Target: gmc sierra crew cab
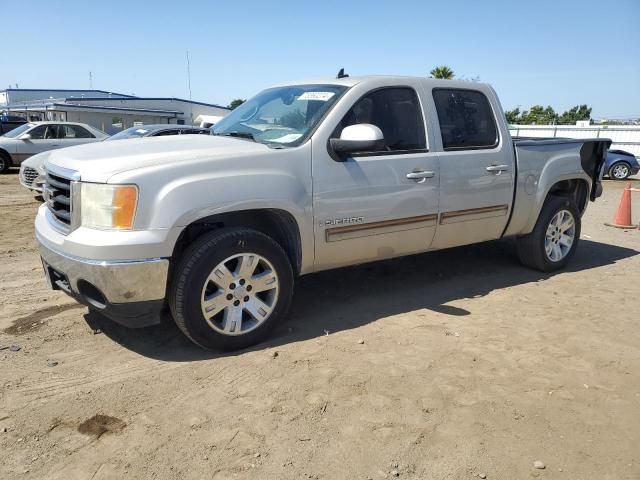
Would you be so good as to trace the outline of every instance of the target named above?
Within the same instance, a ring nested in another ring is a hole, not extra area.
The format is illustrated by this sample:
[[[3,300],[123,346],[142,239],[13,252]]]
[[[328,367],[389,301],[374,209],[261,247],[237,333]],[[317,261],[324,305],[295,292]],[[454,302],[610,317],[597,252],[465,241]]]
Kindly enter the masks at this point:
[[[159,322],[162,311],[169,311],[182,332],[196,344],[209,349],[238,349],[261,341],[289,309],[296,277],[318,271],[508,237],[516,238],[521,263],[543,271],[559,269],[567,263],[578,245],[582,217],[588,204],[601,194],[602,166],[609,139],[531,139],[511,137],[495,91],[485,84],[423,78],[366,76],[339,78],[279,85],[260,92],[215,125],[212,136],[196,135],[153,138],[79,146],[51,152],[46,162],[45,200],[36,217],[35,230],[47,279],[53,289],[61,289],[85,305],[124,325],[139,327]]]

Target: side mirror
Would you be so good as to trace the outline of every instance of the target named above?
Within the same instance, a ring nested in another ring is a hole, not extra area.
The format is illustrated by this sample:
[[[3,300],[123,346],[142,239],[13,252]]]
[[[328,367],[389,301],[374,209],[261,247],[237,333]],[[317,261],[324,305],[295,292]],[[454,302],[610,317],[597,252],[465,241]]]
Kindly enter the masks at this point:
[[[385,147],[384,137],[382,131],[377,126],[370,124],[356,124],[344,128],[339,139],[334,138],[330,140],[330,146],[334,153],[342,159],[345,154],[360,152],[382,151]]]
[[[31,139],[31,135],[29,133],[25,133],[19,137],[19,139],[24,141],[29,140]]]

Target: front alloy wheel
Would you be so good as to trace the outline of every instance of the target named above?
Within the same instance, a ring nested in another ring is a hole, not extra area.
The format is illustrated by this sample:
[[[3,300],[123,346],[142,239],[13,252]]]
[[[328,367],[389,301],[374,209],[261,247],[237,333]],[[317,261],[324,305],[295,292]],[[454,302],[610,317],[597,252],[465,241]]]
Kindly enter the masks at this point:
[[[207,349],[230,350],[248,347],[265,339],[277,322],[285,316],[291,302],[293,286],[293,272],[289,258],[280,245],[267,235],[251,229],[234,228],[215,230],[204,234],[193,242],[182,255],[174,270],[169,291],[169,304],[174,320],[183,333],[196,344]]]
[[[279,288],[278,276],[273,266],[266,258],[254,253],[244,253],[229,257],[218,264],[212,271],[205,282],[201,297],[201,305],[202,313],[211,328],[224,335],[243,335],[257,328],[270,317],[278,298]]]

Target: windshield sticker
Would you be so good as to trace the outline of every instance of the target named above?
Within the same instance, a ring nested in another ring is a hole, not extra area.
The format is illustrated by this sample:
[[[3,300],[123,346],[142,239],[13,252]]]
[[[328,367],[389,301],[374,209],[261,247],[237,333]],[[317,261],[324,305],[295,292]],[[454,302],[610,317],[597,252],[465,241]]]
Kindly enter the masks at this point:
[[[294,141],[298,139],[303,135],[301,134],[293,133],[295,134],[288,134],[278,138],[274,139],[269,139],[268,141],[272,142],[285,143],[289,143]]]
[[[140,129],[138,129],[137,128],[136,133],[140,134],[144,134],[148,132],[148,130]]]
[[[320,101],[327,101],[332,98],[336,94],[333,92],[304,92],[297,100]]]

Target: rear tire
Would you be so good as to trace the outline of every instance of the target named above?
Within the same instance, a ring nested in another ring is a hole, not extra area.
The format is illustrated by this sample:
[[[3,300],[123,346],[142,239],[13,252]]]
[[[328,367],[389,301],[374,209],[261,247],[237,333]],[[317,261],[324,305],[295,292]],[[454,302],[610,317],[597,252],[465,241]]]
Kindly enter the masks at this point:
[[[549,196],[546,200],[533,230],[530,234],[517,238],[517,245],[518,255],[522,264],[531,268],[546,272],[557,270],[565,267],[575,251],[579,242],[581,226],[581,218],[577,207],[573,201],[563,197]]]
[[[621,180],[619,181],[626,180],[630,176],[631,170],[630,165],[625,162],[621,161],[611,166],[608,173],[609,177],[614,180]]]
[[[0,174],[4,173],[9,170],[9,169],[11,165],[12,164],[11,159],[8,155],[3,152],[0,152]]]
[[[275,325],[286,315],[291,302],[294,280],[290,261],[281,246],[269,237],[257,231],[243,228],[217,230],[204,234],[188,247],[175,268],[169,294],[169,304],[174,320],[182,332],[196,344],[206,349],[223,350],[234,350],[248,347],[261,341],[269,335]]]

